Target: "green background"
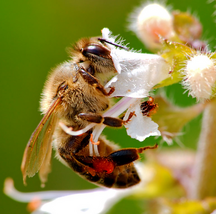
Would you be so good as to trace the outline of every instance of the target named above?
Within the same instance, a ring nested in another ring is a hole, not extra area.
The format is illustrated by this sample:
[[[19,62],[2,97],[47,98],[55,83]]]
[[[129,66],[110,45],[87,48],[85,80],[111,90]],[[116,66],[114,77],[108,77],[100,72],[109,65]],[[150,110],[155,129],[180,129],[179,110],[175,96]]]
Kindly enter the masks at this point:
[[[20,168],[23,152],[31,134],[36,127],[42,117],[38,111],[39,107],[40,94],[48,73],[51,68],[68,59],[65,49],[78,40],[83,37],[98,36],[103,27],[108,27],[115,35],[119,34],[129,42],[131,47],[145,51],[144,47],[134,34],[126,30],[127,22],[127,18],[130,13],[136,6],[140,5],[140,1],[136,0],[131,1],[103,0],[82,0],[78,1],[72,0],[43,0],[31,1],[23,0],[19,1],[15,0],[2,0],[0,3],[0,27],[0,83],[1,91],[0,95],[1,99],[0,104],[0,135],[1,139],[0,166],[0,183],[3,188],[3,182],[6,177],[10,177],[14,179],[16,188],[23,192],[41,191],[39,180],[37,175],[33,178],[27,180],[28,184],[26,188],[23,184]],[[214,11],[214,3],[208,3],[203,0],[171,0],[166,2],[175,9],[179,9],[183,11],[189,11],[198,16],[204,25],[204,30],[203,39],[208,41],[212,50],[214,50],[216,33],[213,13]],[[43,190],[73,190],[91,188],[95,186],[80,178],[72,171],[53,158],[53,168],[46,186]],[[27,213],[26,209],[26,205],[12,200],[6,196],[0,191],[0,213],[4,214],[13,213]],[[134,141],[126,137],[124,129],[118,130],[106,129],[105,134],[123,147],[132,146],[140,146],[144,144]],[[195,144],[198,134],[200,117],[185,128],[186,136],[180,138],[186,146],[195,148]],[[180,85],[176,85],[165,90],[169,97],[177,103],[183,106],[188,105],[195,101],[183,94]],[[130,214],[129,206],[125,211],[123,203],[122,210]],[[156,142],[151,139],[147,142]]]

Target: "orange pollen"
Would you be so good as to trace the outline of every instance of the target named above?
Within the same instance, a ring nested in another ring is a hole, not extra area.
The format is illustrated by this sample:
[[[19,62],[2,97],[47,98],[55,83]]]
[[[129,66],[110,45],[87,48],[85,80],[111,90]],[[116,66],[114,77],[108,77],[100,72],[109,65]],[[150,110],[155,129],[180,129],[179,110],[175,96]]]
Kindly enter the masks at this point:
[[[93,135],[91,133],[90,142],[94,145],[99,145],[100,143],[100,141],[94,142],[93,139]]]
[[[32,200],[28,203],[27,208],[27,210],[30,212],[32,212],[38,209],[40,206],[42,202],[41,201],[39,198],[36,198]]]
[[[93,162],[93,168],[98,172],[107,172],[109,174],[113,172],[115,166],[112,160],[110,160],[106,158],[96,158]]]

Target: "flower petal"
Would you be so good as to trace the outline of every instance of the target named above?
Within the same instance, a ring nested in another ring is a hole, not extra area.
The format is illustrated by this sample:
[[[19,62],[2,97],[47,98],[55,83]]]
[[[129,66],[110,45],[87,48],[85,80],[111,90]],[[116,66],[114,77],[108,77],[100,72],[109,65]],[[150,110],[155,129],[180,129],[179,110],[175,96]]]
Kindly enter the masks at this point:
[[[152,54],[145,54],[116,49],[111,49],[111,53],[114,64],[119,74],[112,79],[108,83],[105,87],[114,87],[115,89],[111,96],[124,96],[137,98],[141,98],[149,96],[149,91],[157,84],[163,80],[169,77],[169,66],[165,59],[158,55]]]
[[[151,136],[160,136],[161,134],[159,130],[158,131],[158,126],[155,122],[151,120],[151,118],[147,116],[143,116],[141,111],[140,108],[140,100],[138,100],[134,105],[129,108],[125,115],[124,120],[127,120],[130,113],[131,112],[135,112],[135,114],[125,126],[127,130],[127,134],[131,137],[136,139],[142,142],[143,141],[148,137]]]
[[[45,213],[52,214],[57,214],[61,213],[68,214],[74,213],[79,214],[95,214],[104,213],[114,204],[124,196],[131,192],[131,190],[125,190],[105,189],[100,188],[89,191],[85,191],[87,192],[80,191],[80,193],[74,194],[68,196],[57,198],[54,200],[50,202],[44,204],[35,212],[32,214],[41,214],[45,212]]]
[[[109,42],[114,43],[115,43],[115,39],[117,38],[111,35],[111,31],[107,28],[103,28],[101,32],[102,32],[102,38],[109,41]],[[115,48],[116,47],[108,43],[106,45],[111,49]]]

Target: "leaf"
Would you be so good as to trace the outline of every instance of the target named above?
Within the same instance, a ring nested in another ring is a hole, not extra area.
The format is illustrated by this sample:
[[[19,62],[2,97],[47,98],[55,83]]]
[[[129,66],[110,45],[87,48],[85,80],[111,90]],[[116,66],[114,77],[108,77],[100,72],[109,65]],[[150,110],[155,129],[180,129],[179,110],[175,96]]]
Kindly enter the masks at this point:
[[[158,109],[157,113],[153,114],[151,119],[159,125],[159,130],[164,140],[171,140],[180,133],[181,129],[190,121],[199,115],[204,109],[206,104],[204,103],[195,104],[195,105],[188,107],[184,107],[186,108],[176,106],[166,99],[165,97],[161,96],[156,96],[154,102],[158,104]]]
[[[183,75],[182,72],[185,66],[186,60],[188,59],[188,55],[189,56],[196,53],[196,51],[189,47],[183,44],[175,42],[172,42],[168,40],[164,40],[163,43],[163,48],[160,54],[169,64],[171,68],[170,74],[172,75],[168,78],[159,83],[155,88],[163,87],[166,86],[171,85],[175,83],[179,82],[183,79]]]

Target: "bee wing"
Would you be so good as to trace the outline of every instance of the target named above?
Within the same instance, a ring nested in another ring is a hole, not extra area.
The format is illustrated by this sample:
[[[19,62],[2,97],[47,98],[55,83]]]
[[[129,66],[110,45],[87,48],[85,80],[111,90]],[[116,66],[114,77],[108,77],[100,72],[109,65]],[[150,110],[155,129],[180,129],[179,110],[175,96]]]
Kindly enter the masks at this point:
[[[51,145],[52,137],[56,123],[57,118],[54,112],[56,108],[60,103],[62,98],[58,97],[52,104],[51,106],[40,122],[39,124],[31,136],[29,141],[25,149],[21,166],[21,168],[23,176],[23,181],[25,185],[26,183],[26,176],[30,177],[34,176],[41,168],[40,178],[42,182],[46,181],[46,177],[50,170],[49,162],[50,163],[52,147]]]
[[[48,146],[47,151],[47,153],[41,166],[39,170],[39,177],[41,181],[41,187],[42,187],[46,186],[44,185],[47,180],[48,175],[51,171],[51,162],[52,148],[52,144],[50,143],[52,139],[51,136],[53,135],[49,135],[50,137],[51,139],[46,139],[49,141],[47,141],[48,143],[47,148]],[[53,129],[54,131],[54,128]]]

